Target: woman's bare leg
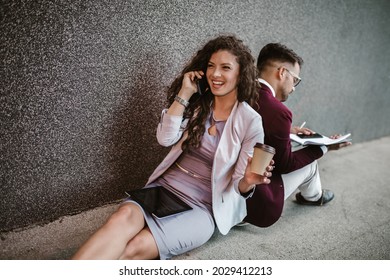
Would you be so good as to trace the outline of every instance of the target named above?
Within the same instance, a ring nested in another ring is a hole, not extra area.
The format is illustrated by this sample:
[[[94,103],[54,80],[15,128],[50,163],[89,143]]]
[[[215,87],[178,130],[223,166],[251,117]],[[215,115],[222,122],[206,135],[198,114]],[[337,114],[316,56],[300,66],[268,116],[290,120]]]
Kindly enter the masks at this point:
[[[129,241],[125,249],[119,259],[135,260],[136,259],[140,260],[151,259],[155,259],[159,257],[159,252],[154,238],[148,227],[145,227],[142,231]]]
[[[130,203],[125,203],[109,218],[107,222],[86,241],[71,259],[118,259],[123,252],[129,241],[135,237],[145,226],[145,220],[142,211],[137,204]]]

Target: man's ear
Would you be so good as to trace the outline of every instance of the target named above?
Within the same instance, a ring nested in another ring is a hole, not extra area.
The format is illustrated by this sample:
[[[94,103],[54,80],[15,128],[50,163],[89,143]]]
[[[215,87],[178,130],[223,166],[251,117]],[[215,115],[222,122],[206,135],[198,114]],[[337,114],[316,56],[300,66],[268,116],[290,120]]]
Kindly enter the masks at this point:
[[[284,75],[285,69],[282,65],[276,73],[277,76],[279,80],[283,79]]]

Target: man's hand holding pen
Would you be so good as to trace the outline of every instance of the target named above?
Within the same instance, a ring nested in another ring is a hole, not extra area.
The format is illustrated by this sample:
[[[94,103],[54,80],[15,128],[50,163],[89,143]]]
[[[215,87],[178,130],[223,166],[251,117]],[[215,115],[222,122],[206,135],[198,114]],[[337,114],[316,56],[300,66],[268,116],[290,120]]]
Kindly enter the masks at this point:
[[[290,133],[295,134],[299,134],[310,135],[315,133],[315,132],[308,128],[304,127],[306,123],[307,122],[303,122],[301,126],[299,127],[296,126],[291,128]]]

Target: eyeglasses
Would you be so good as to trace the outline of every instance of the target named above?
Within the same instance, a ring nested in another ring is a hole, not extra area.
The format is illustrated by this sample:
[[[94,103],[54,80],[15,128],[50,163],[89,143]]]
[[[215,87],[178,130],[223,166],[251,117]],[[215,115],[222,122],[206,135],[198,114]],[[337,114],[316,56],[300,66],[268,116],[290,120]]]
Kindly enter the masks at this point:
[[[294,87],[297,87],[301,81],[302,79],[297,75],[295,73],[284,67],[284,70],[285,68],[287,72],[293,77]],[[278,69],[279,71],[281,67],[279,67]]]

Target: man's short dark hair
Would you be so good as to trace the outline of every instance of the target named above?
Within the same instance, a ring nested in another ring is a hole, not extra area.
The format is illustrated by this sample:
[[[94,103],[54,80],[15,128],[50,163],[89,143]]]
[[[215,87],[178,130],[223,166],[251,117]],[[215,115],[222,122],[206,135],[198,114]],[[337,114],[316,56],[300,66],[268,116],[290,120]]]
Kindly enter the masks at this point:
[[[298,63],[301,68],[303,64],[303,59],[294,52],[294,51],[279,43],[269,43],[261,49],[257,61],[257,67],[260,73],[262,72],[267,64],[272,61],[288,62],[293,64]]]

